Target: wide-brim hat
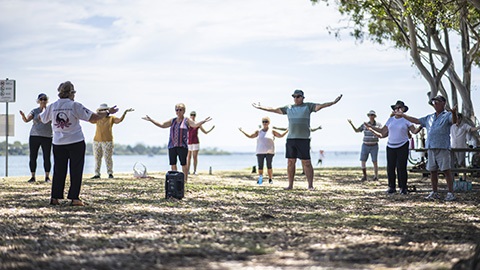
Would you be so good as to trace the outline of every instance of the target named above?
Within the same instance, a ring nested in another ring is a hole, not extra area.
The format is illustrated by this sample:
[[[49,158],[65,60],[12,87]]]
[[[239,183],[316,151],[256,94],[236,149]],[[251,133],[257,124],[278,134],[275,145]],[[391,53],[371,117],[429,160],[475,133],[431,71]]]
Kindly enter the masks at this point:
[[[377,116],[375,111],[374,110],[370,110],[367,114],[367,116],[368,116],[372,115]]]
[[[396,107],[400,106],[404,108],[404,112],[407,112],[409,108],[408,108],[403,101],[397,100],[396,104],[392,105],[391,106],[392,110],[395,110],[395,106]]]
[[[105,103],[102,103],[102,105],[101,103],[97,109],[97,111],[101,111],[108,110],[111,108]]]

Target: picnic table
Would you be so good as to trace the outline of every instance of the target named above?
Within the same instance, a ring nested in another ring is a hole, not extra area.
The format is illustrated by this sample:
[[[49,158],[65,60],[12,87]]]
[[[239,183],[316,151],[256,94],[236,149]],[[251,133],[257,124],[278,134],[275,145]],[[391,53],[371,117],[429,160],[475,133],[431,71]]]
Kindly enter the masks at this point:
[[[455,174],[463,174],[463,179],[467,180],[467,174],[468,174],[473,177],[477,177],[480,176],[480,168],[470,167],[472,166],[466,167],[454,167],[452,166],[451,172]],[[480,152],[480,148],[451,148],[450,151],[453,161],[454,153],[459,152],[473,153]],[[427,171],[424,166],[419,166],[418,162],[415,166],[408,170],[411,172],[426,174],[430,174],[429,173],[428,169]],[[422,148],[415,148],[410,150],[413,151],[421,153],[425,153],[429,150],[428,149]],[[424,156],[424,160],[421,162],[426,162],[428,158],[427,156]]]

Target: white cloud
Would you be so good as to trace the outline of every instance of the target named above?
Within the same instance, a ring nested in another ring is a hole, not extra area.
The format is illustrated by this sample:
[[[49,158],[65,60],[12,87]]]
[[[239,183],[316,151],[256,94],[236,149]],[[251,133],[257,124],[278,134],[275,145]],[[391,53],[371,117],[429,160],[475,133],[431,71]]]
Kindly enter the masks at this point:
[[[17,80],[17,102],[10,104],[10,113],[16,113],[16,137],[11,139],[27,142],[30,125],[22,123],[17,111],[21,109],[26,111],[36,106],[34,99],[39,92],[45,92],[55,100],[57,86],[62,81],[71,80],[79,91],[76,99],[92,109],[102,102],[118,105],[122,110],[132,107],[136,109],[124,122],[114,128],[116,142],[133,144],[139,142],[155,145],[164,145],[168,138],[168,130],[162,130],[140,119],[145,113],[162,122],[174,116],[173,105],[183,101],[189,110],[196,110],[200,119],[209,115],[215,119],[208,124],[217,126],[212,133],[201,137],[202,145],[230,149],[253,151],[255,142],[247,139],[236,129],[241,126],[248,131],[257,128],[261,117],[269,114],[252,108],[251,103],[258,101],[270,106],[281,106],[292,102],[290,95],[293,89],[305,88],[308,101],[323,102],[332,100],[341,92],[345,95],[341,103],[312,115],[312,125],[321,125],[325,128],[313,135],[312,146],[317,147],[340,147],[360,144],[361,138],[345,123],[348,117],[360,124],[368,110],[375,109],[383,123],[389,112],[389,105],[399,99],[411,104],[412,112],[422,114],[430,111],[417,93],[427,89],[427,85],[411,66],[408,53],[367,43],[357,45],[350,37],[340,41],[327,34],[326,26],[339,24],[340,17],[336,11],[321,4],[313,6],[308,0],[263,1],[177,0],[153,1],[48,1],[6,0],[0,2],[1,13],[0,24],[3,39],[0,43],[0,76]],[[287,126],[286,116],[270,115],[275,125]],[[86,122],[83,127],[88,141],[92,139],[94,127]],[[276,148],[282,149],[282,139]]]

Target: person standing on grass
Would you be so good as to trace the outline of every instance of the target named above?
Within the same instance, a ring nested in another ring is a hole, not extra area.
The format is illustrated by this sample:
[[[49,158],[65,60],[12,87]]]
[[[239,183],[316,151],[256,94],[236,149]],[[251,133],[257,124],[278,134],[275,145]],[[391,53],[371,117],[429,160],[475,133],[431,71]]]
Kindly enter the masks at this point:
[[[468,148],[467,143],[467,134],[476,131],[480,129],[480,127],[473,127],[463,121],[463,115],[459,113],[457,115],[457,119],[456,123],[451,126],[451,148]],[[453,165],[460,167],[466,167],[465,160],[466,156],[466,152],[462,151],[454,152],[454,158]]]
[[[70,186],[67,198],[72,200],[71,206],[83,206],[84,204],[79,198],[82,181],[85,157],[85,140],[80,124],[80,120],[94,122],[106,117],[110,114],[116,113],[118,110],[115,106],[99,113],[95,113],[83,106],[81,103],[74,101],[76,92],[73,85],[69,80],[60,84],[58,88],[58,92],[59,100],[46,107],[39,116],[41,121],[44,123],[52,122],[53,138],[54,169],[50,205],[60,205],[60,199],[64,199],[64,190],[67,172],[70,171]]]
[[[316,103],[304,102],[305,97],[303,91],[296,89],[292,95],[294,99],[294,104],[276,108],[262,106],[258,103],[253,103],[252,106],[259,109],[280,114],[286,114],[289,121],[289,133],[287,137],[286,148],[286,158],[288,159],[287,170],[289,185],[284,189],[289,190],[293,189],[294,178],[295,174],[295,166],[297,158],[301,160],[308,183],[308,190],[314,190],[313,181],[313,167],[311,163],[310,150],[310,116],[312,112],[316,112],[322,109],[336,104],[342,97],[342,95],[338,96],[334,101],[321,104]]]
[[[51,160],[50,160],[52,144],[52,130],[51,121],[43,124],[38,117],[38,116],[46,107],[48,103],[48,97],[45,93],[40,93],[37,98],[38,107],[34,109],[26,116],[23,111],[19,111],[22,118],[25,123],[32,121],[33,123],[30,133],[29,140],[29,148],[30,152],[29,161],[29,166],[31,173],[31,177],[27,182],[32,183],[36,181],[36,173],[38,153],[40,146],[42,149],[43,163],[45,174],[45,182],[51,182],[49,177],[51,168]]]
[[[188,149],[187,162],[188,172],[190,172],[191,159],[193,155],[193,165],[194,169],[193,174],[196,174],[198,161],[199,145],[198,130],[200,130],[205,134],[207,134],[212,131],[215,127],[216,126],[212,126],[208,131],[204,129],[202,125],[199,127],[189,127],[188,132]],[[190,119],[195,122],[196,117],[196,113],[197,112],[193,111],[190,114]]]
[[[416,134],[418,131],[412,123],[398,115],[394,114],[397,112],[405,112],[409,109],[403,101],[398,100],[395,105],[391,105],[393,112],[391,116],[382,128],[375,127],[369,123],[365,123],[366,127],[375,134],[381,138],[388,137],[387,148],[387,166],[388,188],[386,192],[388,194],[396,193],[396,179],[398,176],[398,185],[400,189],[400,193],[404,195],[408,195],[408,188],[407,184],[408,178],[407,166],[409,150],[409,132]]]
[[[366,163],[370,154],[374,169],[374,176],[373,180],[378,180],[378,154],[379,148],[378,144],[379,138],[366,127],[365,122],[359,127],[357,128],[353,125],[352,120],[348,119],[347,120],[356,133],[358,133],[363,131],[364,135],[361,150],[360,158],[363,175],[361,181],[367,181]],[[371,110],[366,114],[369,119],[368,124],[369,124],[377,128],[381,128],[383,126],[375,120],[376,116],[376,112],[373,110]]]
[[[454,201],[456,198],[453,192],[453,178],[451,172],[450,134],[451,125],[457,122],[457,110],[455,105],[450,111],[445,110],[446,105],[446,101],[445,97],[439,95],[431,99],[432,104],[436,112],[418,119],[414,117],[404,114],[404,112],[395,112],[395,115],[403,118],[413,123],[419,124],[427,129],[427,135],[426,146],[428,158],[426,167],[431,176],[432,192],[424,199],[431,200],[439,199],[440,197],[438,193],[438,172],[439,170],[443,172],[445,176],[448,188],[448,192],[444,200],[447,201]]]
[[[284,133],[280,133],[274,130],[269,128],[270,120],[268,117],[262,117],[262,129],[258,130],[251,134],[244,132],[242,128],[238,128],[243,134],[249,138],[257,138],[256,152],[258,169],[259,176],[257,184],[261,185],[263,182],[263,174],[264,160],[266,160],[267,170],[268,175],[270,184],[273,184],[273,171],[272,162],[275,152],[275,148],[274,141],[275,137],[282,138],[288,133],[288,129]]]
[[[187,158],[188,152],[188,127],[199,127],[212,119],[208,117],[202,121],[198,122],[193,121],[189,118],[184,117],[185,111],[186,109],[184,103],[180,103],[175,105],[176,117],[166,121],[162,123],[156,121],[148,116],[142,117],[142,119],[148,121],[161,128],[166,128],[170,127],[170,135],[168,144],[169,158],[169,162],[173,171],[177,171],[177,156],[180,161],[185,178],[185,183],[187,182],[188,176]]]
[[[96,125],[96,130],[94,138],[93,146],[93,150],[95,162],[95,175],[90,179],[99,179],[101,175],[100,173],[102,160],[104,156],[107,169],[108,178],[114,178],[113,173],[113,152],[114,148],[113,137],[113,125],[121,123],[124,119],[127,113],[134,111],[131,107],[125,111],[120,118],[113,116],[108,116],[97,121],[91,122]],[[104,103],[99,106],[97,113],[104,111],[108,111],[110,107]]]

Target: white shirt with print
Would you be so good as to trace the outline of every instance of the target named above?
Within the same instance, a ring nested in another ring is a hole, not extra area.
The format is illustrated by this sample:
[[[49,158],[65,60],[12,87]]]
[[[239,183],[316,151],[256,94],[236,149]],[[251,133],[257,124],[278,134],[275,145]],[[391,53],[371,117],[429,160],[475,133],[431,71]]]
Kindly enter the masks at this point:
[[[40,118],[43,123],[46,123],[52,120],[53,140],[53,144],[58,145],[64,145],[79,142],[84,140],[84,136],[80,124],[80,120],[88,121],[93,113],[93,112],[83,106],[82,104],[67,98],[63,98],[58,100],[50,105],[40,114]]]

